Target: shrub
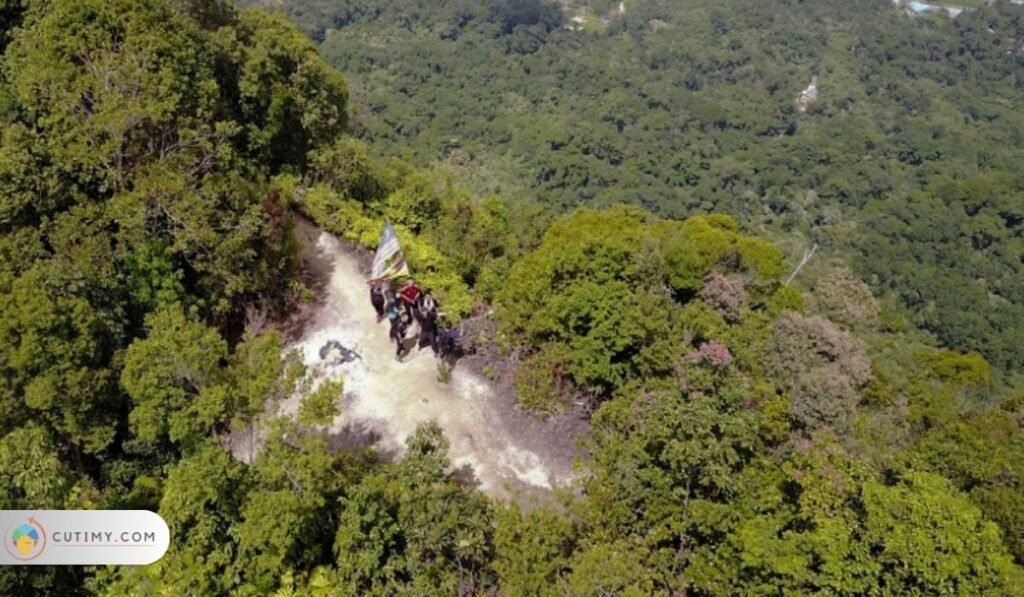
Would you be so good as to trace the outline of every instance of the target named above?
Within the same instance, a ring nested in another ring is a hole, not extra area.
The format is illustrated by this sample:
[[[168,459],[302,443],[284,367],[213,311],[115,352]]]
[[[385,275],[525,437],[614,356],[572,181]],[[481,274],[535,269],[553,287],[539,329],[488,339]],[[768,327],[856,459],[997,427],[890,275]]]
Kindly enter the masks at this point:
[[[342,394],[344,386],[342,380],[324,382],[318,389],[302,400],[298,410],[298,420],[301,424],[309,426],[322,425],[329,425],[340,413],[338,401]]]
[[[521,406],[544,417],[566,410],[568,397],[571,386],[566,378],[566,363],[568,356],[568,348],[561,344],[554,343],[546,345],[525,360],[519,365],[516,376],[516,388]]]

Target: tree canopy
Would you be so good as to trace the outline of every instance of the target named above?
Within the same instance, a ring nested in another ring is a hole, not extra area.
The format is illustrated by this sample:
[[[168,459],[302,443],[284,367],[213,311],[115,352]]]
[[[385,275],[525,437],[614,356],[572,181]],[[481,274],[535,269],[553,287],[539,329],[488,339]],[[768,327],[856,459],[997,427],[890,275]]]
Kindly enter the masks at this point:
[[[882,0],[842,0],[808,3],[774,0],[753,4],[743,0],[639,0],[620,4],[603,0],[363,1],[336,3],[313,0],[254,1],[286,15],[318,42],[326,59],[354,82],[353,132],[392,156],[409,152],[419,164],[447,163],[479,191],[534,198],[563,209],[631,202],[671,218],[718,210],[775,235],[803,234],[849,260],[877,293],[891,296],[915,322],[955,350],[980,352],[999,368],[1024,371],[1024,320],[1022,252],[1024,189],[1017,165],[1024,159],[1021,69],[1024,7],[1007,1],[992,2],[949,19],[944,15],[913,18]],[[802,111],[794,100],[817,76],[818,97]]]
[[[147,567],[0,567],[0,594],[391,595],[1023,594],[1024,585],[1024,400],[1019,380],[1020,268],[1019,87],[1021,8],[998,4],[960,17],[906,20],[880,0],[824,3],[630,2],[623,16],[615,2],[461,1],[391,3],[286,1],[274,5],[306,29],[347,73],[361,103],[350,110],[347,84],[283,16],[208,0],[9,0],[0,8],[0,508],[150,509],[167,520],[172,540],[164,559]],[[275,327],[304,293],[292,216],[297,211],[352,244],[373,245],[383,221],[393,221],[417,275],[457,318],[470,318],[503,364],[524,408],[549,416],[578,402],[590,408],[591,433],[579,439],[585,457],[573,483],[527,501],[489,498],[448,459],[448,441],[437,423],[417,428],[398,459],[376,449],[331,445],[318,427],[338,416],[343,380],[317,384]],[[786,253],[771,241],[802,231],[833,252],[802,290],[788,283]],[[802,113],[792,101],[811,74],[819,74],[822,95]],[[259,449],[242,455],[230,438],[246,432],[259,436]],[[276,404],[301,398],[295,416],[274,416]]]

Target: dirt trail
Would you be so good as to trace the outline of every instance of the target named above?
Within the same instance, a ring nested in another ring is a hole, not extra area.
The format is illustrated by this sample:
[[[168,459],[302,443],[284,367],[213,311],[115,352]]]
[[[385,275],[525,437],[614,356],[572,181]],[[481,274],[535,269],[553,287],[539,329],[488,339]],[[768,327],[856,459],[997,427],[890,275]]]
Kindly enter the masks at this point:
[[[496,399],[490,383],[462,367],[456,367],[448,384],[438,382],[437,362],[429,348],[411,350],[402,363],[396,360],[394,346],[388,341],[387,322],[378,323],[369,301],[367,278],[357,256],[340,241],[306,222],[298,221],[297,234],[303,244],[305,264],[325,278],[319,299],[302,318],[302,328],[291,348],[300,348],[305,362],[321,379],[345,378],[342,413],[328,431],[336,445],[374,445],[388,454],[401,455],[406,438],[422,423],[434,420],[443,428],[450,443],[449,457],[456,468],[470,466],[483,491],[496,496],[508,496],[515,490],[545,490],[567,482],[572,474],[571,438],[550,436],[538,431],[539,420],[521,426],[516,424],[528,416],[520,412],[509,416],[507,405]],[[347,363],[329,364],[320,359],[320,348],[333,339],[360,354],[362,359]],[[282,405],[282,412],[293,413],[298,407],[297,398]]]

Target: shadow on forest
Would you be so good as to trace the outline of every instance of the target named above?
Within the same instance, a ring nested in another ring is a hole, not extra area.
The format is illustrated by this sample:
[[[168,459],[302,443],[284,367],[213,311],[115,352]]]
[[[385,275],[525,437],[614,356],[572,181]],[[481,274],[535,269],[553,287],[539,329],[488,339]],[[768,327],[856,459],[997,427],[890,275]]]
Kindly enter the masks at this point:
[[[451,473],[452,479],[464,487],[475,489],[481,487],[481,481],[470,464],[465,464],[452,470]]]
[[[339,429],[333,431],[325,432],[323,436],[327,443],[328,449],[332,452],[357,448],[373,448],[380,456],[381,460],[388,461],[394,460],[397,456],[396,452],[385,448],[380,445],[381,433],[373,426],[364,421],[355,421],[346,424]]]

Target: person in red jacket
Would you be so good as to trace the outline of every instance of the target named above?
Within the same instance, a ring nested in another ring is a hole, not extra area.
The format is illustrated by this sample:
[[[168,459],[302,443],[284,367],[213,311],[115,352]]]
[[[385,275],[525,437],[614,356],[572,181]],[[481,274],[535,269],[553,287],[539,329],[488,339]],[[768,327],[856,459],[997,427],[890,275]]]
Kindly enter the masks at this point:
[[[416,312],[417,303],[421,293],[421,289],[412,278],[409,278],[404,286],[399,292],[399,296],[405,307],[406,312],[412,317],[419,319]]]

